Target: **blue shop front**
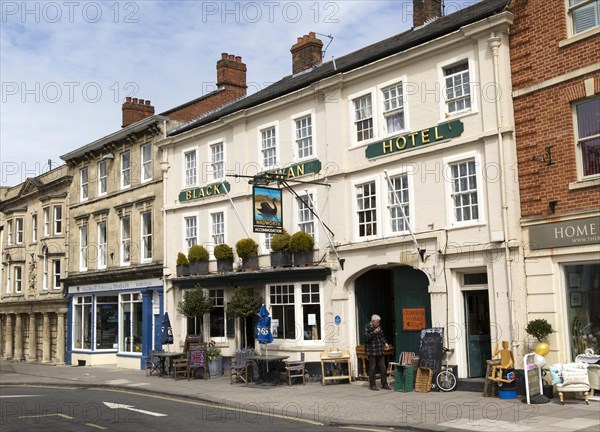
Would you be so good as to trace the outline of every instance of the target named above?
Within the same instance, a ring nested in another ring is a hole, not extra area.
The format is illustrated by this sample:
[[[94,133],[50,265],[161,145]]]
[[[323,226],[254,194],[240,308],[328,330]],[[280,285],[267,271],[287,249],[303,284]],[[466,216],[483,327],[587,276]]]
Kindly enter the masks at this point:
[[[161,348],[160,334],[163,316],[163,281],[158,278],[68,286],[67,293],[69,301],[66,363],[73,365],[115,365],[119,367],[142,370],[151,350]]]

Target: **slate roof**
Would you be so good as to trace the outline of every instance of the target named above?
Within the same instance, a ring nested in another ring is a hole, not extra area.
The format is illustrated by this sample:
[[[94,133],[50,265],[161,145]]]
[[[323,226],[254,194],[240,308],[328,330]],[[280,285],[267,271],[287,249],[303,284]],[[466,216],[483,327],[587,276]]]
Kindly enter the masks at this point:
[[[412,29],[365,47],[296,75],[290,75],[271,85],[257,92],[198,118],[170,131],[167,136],[174,136],[203,125],[205,125],[238,111],[250,108],[301,89],[326,78],[355,69],[370,63],[417,46],[458,30],[463,27],[504,11],[511,0],[484,0],[479,3],[438,19],[426,25]]]

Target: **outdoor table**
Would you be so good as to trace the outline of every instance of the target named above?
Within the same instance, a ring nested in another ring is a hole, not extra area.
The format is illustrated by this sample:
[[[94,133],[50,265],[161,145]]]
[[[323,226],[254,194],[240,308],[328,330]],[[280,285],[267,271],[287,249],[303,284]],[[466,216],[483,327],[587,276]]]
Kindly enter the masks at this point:
[[[249,359],[256,361],[258,365],[259,369],[259,378],[264,382],[276,384],[280,383],[280,375],[282,370],[281,365],[283,364],[282,361],[289,358],[289,356],[281,355],[254,355]],[[269,363],[273,363],[274,368],[272,368],[270,372],[267,373],[268,365]]]
[[[333,353],[322,352],[320,358],[321,362],[322,378],[322,385],[325,385],[326,380],[334,380],[347,379],[349,384],[351,381],[351,368],[350,355],[347,350],[342,350],[339,355],[333,355]],[[332,372],[332,376],[325,376],[325,365],[328,364],[334,366],[342,363],[346,363],[347,367],[347,375],[340,371],[340,374],[336,374],[336,368],[334,367],[331,368]]]
[[[164,376],[165,374],[169,375],[170,364],[172,359],[175,358],[187,355],[186,353],[182,352],[163,352],[161,353],[156,353],[155,356],[159,359],[161,366],[160,377]],[[169,369],[166,365],[167,359],[169,359]]]

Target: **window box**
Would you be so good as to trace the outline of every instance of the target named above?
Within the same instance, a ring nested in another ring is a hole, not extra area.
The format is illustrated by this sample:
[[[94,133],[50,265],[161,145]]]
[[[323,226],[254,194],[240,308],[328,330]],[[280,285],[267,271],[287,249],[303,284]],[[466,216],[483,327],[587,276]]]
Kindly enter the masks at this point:
[[[217,271],[220,273],[232,272],[233,270],[233,260],[231,259],[227,259],[223,260],[217,260]]]
[[[271,263],[271,267],[291,267],[293,262],[293,257],[291,251],[274,251],[270,253]]]

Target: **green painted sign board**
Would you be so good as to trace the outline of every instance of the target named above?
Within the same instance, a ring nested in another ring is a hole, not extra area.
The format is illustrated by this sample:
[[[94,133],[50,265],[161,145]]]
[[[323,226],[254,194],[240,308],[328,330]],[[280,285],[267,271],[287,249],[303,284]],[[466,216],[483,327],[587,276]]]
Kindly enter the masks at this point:
[[[395,154],[400,152],[412,150],[418,147],[443,141],[460,136],[464,130],[464,126],[461,120],[452,120],[454,121],[445,122],[433,127],[410,133],[393,137],[368,145],[365,151],[366,157],[369,159]]]
[[[257,176],[268,174],[283,174],[284,176],[283,180],[288,180],[300,176],[308,174],[316,174],[320,172],[322,167],[321,161],[317,159],[309,161],[295,164],[272,170],[267,171],[257,174]]]
[[[225,181],[226,182],[211,184],[191,189],[181,191],[179,195],[179,202],[185,202],[195,200],[202,199],[225,194],[231,190],[229,182]]]

